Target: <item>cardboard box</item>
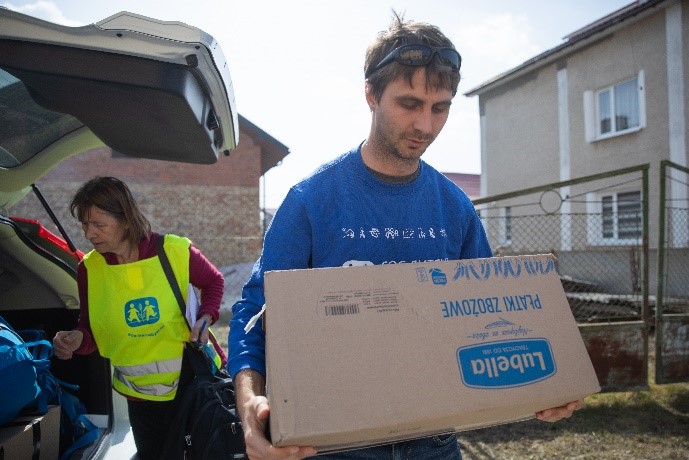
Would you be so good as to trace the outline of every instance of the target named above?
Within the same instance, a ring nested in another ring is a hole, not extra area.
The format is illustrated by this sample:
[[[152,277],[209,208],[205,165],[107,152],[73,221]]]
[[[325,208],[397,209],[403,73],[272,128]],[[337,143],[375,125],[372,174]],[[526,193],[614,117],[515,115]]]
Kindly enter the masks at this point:
[[[60,405],[48,406],[48,412],[43,415],[21,415],[7,425],[0,429],[0,451],[6,459],[29,459],[36,458],[42,460],[56,460],[59,456]],[[37,452],[38,456],[34,456]]]
[[[538,411],[578,400],[601,390],[599,383],[565,296],[552,254],[455,261],[267,272],[265,277],[267,389],[271,406],[270,433],[274,445],[312,445],[324,452],[413,438],[441,432],[460,431],[531,418]]]

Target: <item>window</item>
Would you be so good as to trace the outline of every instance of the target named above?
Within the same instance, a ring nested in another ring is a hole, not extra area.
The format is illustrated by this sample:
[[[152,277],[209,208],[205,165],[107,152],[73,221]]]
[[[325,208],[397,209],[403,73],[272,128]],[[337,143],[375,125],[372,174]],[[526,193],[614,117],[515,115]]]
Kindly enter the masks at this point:
[[[0,68],[0,123],[0,167],[11,168],[25,163],[59,139],[83,126],[81,122],[72,116],[52,111],[39,106],[33,99],[28,90],[22,82],[4,70]]]
[[[641,193],[637,191],[632,191],[600,196],[600,222],[598,226],[589,225],[589,240],[595,244],[637,244],[642,237],[643,230],[642,225]]]
[[[637,78],[633,79],[602,90],[597,93],[597,110],[598,132],[600,136],[610,133],[614,133],[633,128],[639,127],[639,97],[637,89]]]
[[[625,193],[621,193],[617,195],[617,216],[616,237],[619,239],[640,239],[642,235],[641,196],[641,192],[629,192]]]
[[[635,132],[645,127],[644,74],[642,70],[637,76],[596,91],[586,91],[584,95],[584,101],[586,137],[589,142],[628,133]]]

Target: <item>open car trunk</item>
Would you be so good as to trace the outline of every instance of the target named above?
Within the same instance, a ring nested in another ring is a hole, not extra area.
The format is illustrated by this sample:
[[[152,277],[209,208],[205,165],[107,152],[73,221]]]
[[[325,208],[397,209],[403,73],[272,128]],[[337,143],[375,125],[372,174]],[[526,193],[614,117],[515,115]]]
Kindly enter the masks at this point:
[[[74,328],[78,318],[78,296],[76,292],[76,258],[56,244],[57,238],[49,233],[37,222],[9,219],[1,217],[0,224],[0,314],[16,330],[43,330],[47,340],[51,340],[57,331]],[[52,359],[50,369],[51,373],[59,379],[79,387],[74,393],[86,406],[88,412],[108,422],[102,427],[100,441],[89,446],[88,451],[93,452],[110,445],[108,435],[113,430],[112,417],[113,412],[110,363],[96,352],[86,356],[76,355],[70,360]],[[92,458],[87,453],[84,458]]]
[[[220,154],[228,155],[238,143],[238,121],[232,85],[226,61],[219,46],[210,35],[180,22],[163,22],[125,12],[114,15],[98,23],[82,27],[65,27],[0,8],[0,314],[15,330],[40,329],[50,341],[57,331],[73,329],[77,324],[80,309],[75,270],[82,253],[68,248],[69,236],[49,233],[36,216],[13,216],[11,209],[32,187],[35,182],[66,157],[105,145],[126,156],[188,163],[215,164]],[[50,370],[56,378],[80,387],[75,393],[86,406],[87,413],[100,421],[100,438],[88,447],[74,454],[72,458],[129,458],[133,452],[131,448],[114,455],[113,445],[121,442],[129,426],[119,426],[113,396],[110,363],[96,352],[86,356],[75,355],[71,360],[52,359]],[[48,195],[41,203],[51,203]]]

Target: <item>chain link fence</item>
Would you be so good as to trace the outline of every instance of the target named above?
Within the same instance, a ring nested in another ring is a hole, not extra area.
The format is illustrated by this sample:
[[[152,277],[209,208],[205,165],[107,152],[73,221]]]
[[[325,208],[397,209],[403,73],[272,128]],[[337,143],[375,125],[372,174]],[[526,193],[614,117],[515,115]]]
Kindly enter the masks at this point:
[[[689,314],[689,184],[688,180],[689,170],[678,165],[665,161],[661,165],[660,207],[659,226],[659,246],[658,295],[662,297],[660,304],[662,313],[668,314],[679,313]]]
[[[578,323],[641,320],[643,301],[641,272],[642,248],[641,243],[612,247],[602,245],[590,247],[585,235],[575,236],[572,241],[573,248],[564,248],[553,240],[548,245],[548,240],[559,233],[563,224],[567,226],[602,228],[602,222],[605,217],[600,214],[577,214],[573,215],[536,215],[512,217],[512,231],[515,236],[509,244],[500,244],[504,222],[502,218],[486,217],[482,219],[492,245],[496,248],[496,255],[551,253],[556,256],[561,280],[573,313]],[[528,232],[530,237],[544,242],[540,244],[531,242],[527,244],[518,244],[520,232]],[[613,214],[613,218],[619,218],[618,214]]]
[[[657,301],[655,353],[656,357],[656,382],[663,383],[689,381],[689,179],[689,169],[668,161],[662,161],[661,166],[659,197],[659,227],[658,250]]]
[[[647,309],[645,305],[648,279],[648,250],[644,243],[648,238],[648,190],[644,191],[648,181],[648,165],[640,166],[543,186],[474,201],[483,221],[490,243],[496,255],[552,253],[556,256],[560,276],[573,313],[578,323],[590,323],[632,321],[644,319]]]
[[[676,208],[668,207],[665,212],[667,217],[666,232],[672,235],[671,240],[667,242],[664,248],[664,259],[662,270],[664,281],[662,293],[662,303],[663,313],[685,313],[689,315],[689,210],[685,208]]]

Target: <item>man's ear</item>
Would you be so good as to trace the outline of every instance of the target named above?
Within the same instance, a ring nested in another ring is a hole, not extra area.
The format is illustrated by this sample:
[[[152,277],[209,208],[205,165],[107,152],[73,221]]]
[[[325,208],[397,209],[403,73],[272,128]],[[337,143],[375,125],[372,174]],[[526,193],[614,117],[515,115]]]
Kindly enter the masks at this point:
[[[373,111],[377,105],[373,91],[372,86],[369,82],[365,82],[365,93],[366,101],[368,105],[370,110]]]

